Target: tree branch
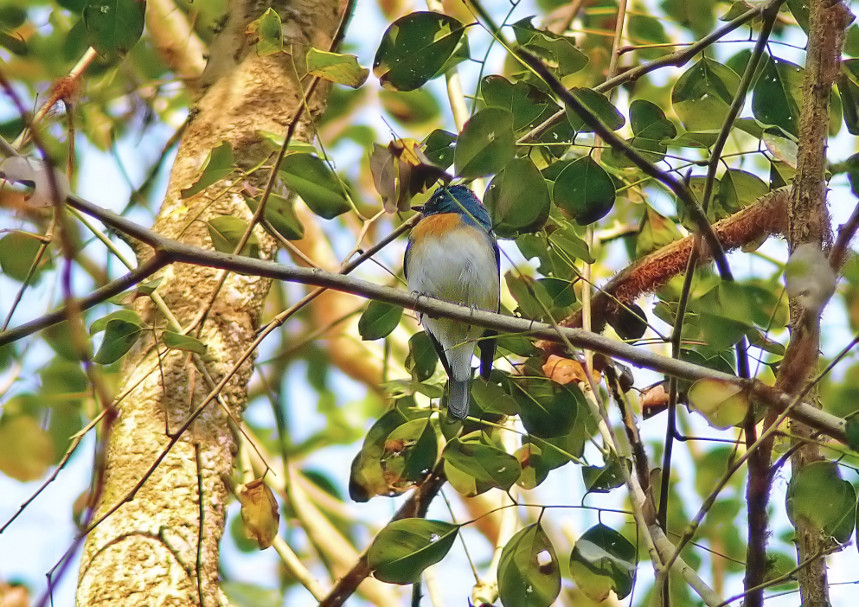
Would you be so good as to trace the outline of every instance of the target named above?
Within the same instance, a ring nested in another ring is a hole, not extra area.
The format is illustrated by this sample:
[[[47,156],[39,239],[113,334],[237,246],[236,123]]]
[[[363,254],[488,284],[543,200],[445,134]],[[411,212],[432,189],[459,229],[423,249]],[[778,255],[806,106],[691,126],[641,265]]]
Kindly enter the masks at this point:
[[[694,246],[694,236],[687,236],[635,261],[617,274],[599,289],[592,302],[592,327],[594,331],[602,331],[606,324],[623,312],[624,307],[634,302],[638,297],[657,290],[671,279],[685,271],[690,254]],[[760,241],[772,235],[782,235],[787,232],[786,209],[789,191],[784,187],[767,194],[751,205],[712,226],[725,251],[731,251],[752,242]],[[560,323],[564,327],[581,327],[581,313],[577,312]],[[697,258],[698,265],[703,265],[713,260],[709,250],[705,249]]]
[[[842,48],[846,29],[854,17],[841,0],[820,0],[809,4],[810,15],[805,74],[802,95],[803,103],[800,111],[797,171],[788,207],[788,242],[791,252],[807,242],[825,251],[831,241],[830,219],[826,201],[825,175],[831,90],[840,70]],[[808,386],[816,371],[819,355],[820,331],[820,310],[802,309],[798,297],[790,300],[792,334],[775,385],[788,394],[796,394]],[[795,523],[798,562],[809,564],[798,573],[802,603],[806,605],[829,605],[829,593],[825,560],[813,556],[824,553],[830,541],[818,526],[801,516]],[[819,446],[809,439],[813,434],[813,429],[794,421],[790,427],[796,449],[791,458],[793,477],[810,464],[823,459]],[[816,390],[811,390],[812,400],[816,398]]]
[[[131,228],[154,245],[159,264],[177,262],[230,270],[251,275],[324,287],[398,305],[429,315],[460,320],[474,325],[514,334],[526,334],[538,339],[569,344],[575,347],[590,349],[635,365],[691,381],[704,378],[714,378],[741,386],[761,402],[781,413],[792,406],[791,418],[800,420],[834,439],[845,442],[845,420],[801,403],[795,405],[789,395],[755,380],[746,380],[701,366],[671,358],[590,332],[579,329],[556,326],[471,308],[358,279],[317,269],[285,266],[275,262],[222,253],[178,242],[145,229],[114,213],[75,196],[68,199],[68,204],[116,229]],[[37,329],[24,330],[17,328],[0,334],[0,345],[14,341],[7,336],[14,332],[16,339],[32,333]]]

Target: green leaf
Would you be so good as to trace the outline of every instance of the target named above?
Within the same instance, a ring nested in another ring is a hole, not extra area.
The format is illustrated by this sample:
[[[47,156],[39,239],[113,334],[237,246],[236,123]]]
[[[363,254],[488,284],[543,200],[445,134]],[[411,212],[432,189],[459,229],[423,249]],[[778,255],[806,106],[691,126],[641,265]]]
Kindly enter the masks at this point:
[[[411,584],[419,581],[421,573],[428,567],[442,560],[450,549],[459,531],[459,527],[442,521],[413,518],[408,518],[390,523],[376,535],[368,551],[367,560],[375,578],[388,583],[399,584]]]
[[[616,314],[609,317],[608,322],[622,340],[631,341],[640,339],[646,331],[648,327],[645,313],[637,304],[628,304],[624,307],[621,307]]]
[[[764,124],[777,126],[795,137],[798,136],[800,108],[802,101],[802,87],[804,70],[796,64],[777,58],[767,58],[753,91],[752,104],[753,115]]]
[[[356,89],[363,85],[369,75],[369,70],[360,66],[355,55],[335,53],[324,51],[311,47],[307,53],[306,59],[308,72],[326,80],[351,87]]]
[[[548,218],[551,203],[547,186],[543,176],[531,160],[527,158],[515,158],[493,178],[484,195],[484,203],[490,214],[493,230],[498,237],[513,238],[520,233],[537,231],[542,228]]]
[[[143,33],[146,0],[88,0],[83,10],[83,20],[88,42],[100,54],[110,59],[124,56],[136,43]]]
[[[536,522],[520,530],[509,540],[502,550],[497,572],[499,596],[504,607],[548,607],[553,604],[561,590],[561,578],[559,562],[552,543],[540,524]]]
[[[552,246],[552,248],[562,254],[571,262],[577,259],[589,263],[594,263],[595,260],[590,253],[587,243],[576,233],[575,227],[571,225],[566,227],[554,230],[548,237],[549,242]]]
[[[515,155],[515,140],[513,132],[513,118],[509,111],[498,108],[487,108],[474,115],[465,125],[456,145],[454,157],[458,174],[464,178],[475,178],[500,171]]]
[[[145,324],[135,310],[125,309],[119,309],[101,318],[94,321],[90,327],[89,332],[91,336],[106,329],[108,323],[113,320],[121,320],[127,323],[132,324],[140,328],[144,328]]]
[[[390,334],[398,325],[403,312],[403,307],[374,300],[370,302],[359,320],[358,327],[359,334],[363,340],[374,340],[383,338]]]
[[[510,270],[505,275],[505,281],[511,294],[518,304],[516,311],[519,315],[536,320],[543,320],[550,310],[552,303],[550,296],[543,285],[530,276],[520,274]]]
[[[286,240],[298,240],[303,238],[305,233],[304,228],[295,211],[294,200],[271,193],[266,203],[264,217],[275,231]],[[245,197],[245,201],[252,213],[256,212],[260,201],[255,198]]]
[[[518,460],[513,456],[498,448],[485,443],[471,440],[465,441],[457,437],[447,443],[443,452],[443,456],[446,462],[475,479],[479,483],[485,483],[504,490],[509,490],[519,477],[521,470]]]
[[[599,523],[584,533],[575,544],[570,560],[570,573],[578,588],[594,601],[603,601],[608,595],[612,589],[620,600],[629,595],[632,589],[636,563],[636,548],[616,530]]]
[[[379,98],[385,112],[401,123],[407,125],[424,125],[438,119],[441,109],[435,96],[428,89],[416,89],[418,90],[404,92],[388,90],[379,91]]]
[[[848,417],[845,428],[845,433],[848,447],[855,451],[859,451],[859,417],[853,416],[849,418]]]
[[[480,416],[493,414],[512,415],[516,414],[518,410],[515,402],[512,398],[501,386],[496,383],[479,378],[475,378],[472,382],[471,387],[471,395],[473,403],[476,404],[479,409]],[[473,415],[478,416],[477,411]],[[497,370],[496,373],[503,373]]]
[[[162,340],[167,348],[187,351],[201,355],[205,354],[207,350],[207,346],[200,340],[191,336],[165,330],[162,334]]]
[[[841,75],[836,81],[838,92],[842,101],[843,118],[846,126],[851,135],[859,135],[859,60],[855,59],[846,59],[842,61]]]
[[[18,415],[10,416],[4,415],[0,423],[0,471],[10,477],[22,482],[34,481],[42,477],[54,460],[54,448],[50,437],[41,427],[38,421],[30,415]]]
[[[421,331],[412,336],[409,340],[409,353],[406,360],[406,368],[413,376],[418,381],[424,381],[430,378],[434,373],[437,366],[438,356],[432,344],[431,340],[425,331]]]
[[[206,222],[207,228],[215,250],[224,253],[233,254],[247,231],[249,223],[237,217],[225,215],[212,218]],[[238,254],[254,258],[259,258],[259,243],[256,235],[252,234]]]
[[[609,100],[605,95],[588,88],[575,87],[569,91],[606,126],[611,130],[619,130],[625,123],[625,118]],[[572,128],[579,132],[593,132],[593,128],[585,123],[571,107],[567,105],[566,110],[567,118]]]
[[[611,459],[605,466],[586,466],[582,467],[582,476],[587,492],[606,493],[615,488],[625,484],[621,467],[622,463],[616,459]]]
[[[573,282],[564,279],[551,277],[547,277],[538,279],[538,283],[544,288],[547,294],[551,299],[551,309],[556,309],[571,306],[576,300],[576,296],[573,287]]]
[[[438,455],[438,439],[432,421],[428,416],[409,421],[397,427],[386,437],[384,454],[380,461],[386,484],[398,491],[404,491],[426,477],[435,465]]]
[[[315,214],[327,219],[331,219],[350,210],[351,206],[346,194],[345,187],[326,163],[317,157],[307,154],[300,153],[287,155],[282,162],[280,173],[288,187],[300,196],[311,210]]]
[[[237,607],[280,607],[282,603],[282,594],[279,589],[269,588],[254,584],[236,581],[222,580],[219,585],[226,595],[230,605]],[[240,539],[248,545],[247,552],[259,551],[258,544],[246,538],[240,517],[234,517],[235,524],[231,525],[231,531],[234,527],[237,531],[233,533],[233,540]]]
[[[639,234],[637,239],[635,252],[637,257],[643,256],[682,238],[682,234],[673,221],[659,213],[649,205],[645,204],[645,210]]]
[[[524,426],[529,433],[542,438],[556,437],[566,435],[583,417],[587,410],[582,391],[573,383],[561,385],[546,378],[540,367],[541,363],[539,359],[530,359],[523,368],[524,376],[513,378],[511,393],[518,406],[520,417]]]
[[[635,148],[646,158],[653,162],[657,162],[661,160],[667,150],[667,143],[676,136],[676,127],[665,115],[661,108],[652,102],[636,98],[630,105],[630,121],[634,135],[629,143]],[[629,166],[629,161],[618,152],[612,151],[609,157],[613,159],[615,164],[620,167]]]
[[[425,156],[434,164],[442,169],[447,169],[453,164],[454,158],[454,152],[457,138],[456,134],[446,131],[440,129],[436,129],[429,134],[423,143]]]
[[[183,199],[191,197],[204,190],[210,186],[230,176],[236,168],[236,164],[231,144],[224,140],[221,144],[211,150],[204,163],[198,180],[191,186],[181,190],[181,195]]]
[[[272,8],[268,8],[259,18],[247,25],[247,34],[256,34],[256,51],[259,56],[266,56],[278,53],[283,50],[283,31],[282,22],[279,14]]]
[[[725,429],[742,424],[747,414],[750,403],[747,395],[739,385],[722,380],[706,378],[695,381],[689,389],[687,395],[690,407],[703,415],[711,426],[720,429]]]
[[[403,91],[415,90],[440,73],[442,69],[454,53],[465,31],[463,24],[454,18],[435,12],[414,12],[397,20],[389,26],[384,35],[376,54],[373,65],[373,72],[379,79],[382,86],[387,89]]]
[[[138,340],[143,329],[140,325],[122,320],[113,319],[106,324],[104,337],[101,345],[93,358],[93,362],[104,365],[110,364],[122,358],[133,346]]]
[[[533,489],[541,484],[548,476],[550,468],[542,455],[542,449],[533,443],[525,443],[514,453],[522,468],[522,472],[517,484],[527,490]]]
[[[842,480],[837,463],[825,461],[818,461],[807,464],[794,473],[788,486],[786,497],[787,513],[795,527],[802,520],[809,521],[825,535],[833,537],[840,543],[846,542],[852,534],[855,522],[857,493],[850,482]]]
[[[627,34],[630,40],[634,40],[638,48],[634,53],[638,60],[645,59],[650,60],[664,55],[665,51],[661,46],[671,42],[660,19],[643,12],[635,11],[628,16]],[[648,46],[655,46],[653,49]]]
[[[552,191],[553,200],[556,205],[571,216],[580,225],[587,225],[604,217],[613,207],[616,196],[614,182],[602,167],[590,157],[583,157],[574,161],[562,171],[555,181]]]
[[[516,132],[533,127],[542,122],[557,110],[557,104],[547,94],[530,84],[520,81],[513,83],[502,76],[496,75],[491,75],[484,78],[481,84],[481,92],[487,107],[497,107],[511,112],[513,119],[513,128]]]
[[[0,238],[0,268],[5,275],[19,282],[23,282],[27,277],[39,251],[42,243],[35,236],[24,232],[11,231]],[[43,255],[31,278],[31,283],[37,279],[40,273],[50,262],[50,256],[47,251]]]
[[[673,86],[671,98],[675,112],[686,128],[691,131],[717,130],[721,128],[739,88],[740,78],[732,69],[709,58],[702,58],[682,74]]]
[[[547,31],[535,28],[531,22],[532,17],[527,17],[511,25],[517,42],[523,47],[540,58],[551,72],[563,82],[564,77],[575,73],[584,68],[588,62],[588,57],[578,49],[570,38]]]
[[[398,406],[387,411],[372,425],[365,438],[361,450],[352,462],[349,483],[349,494],[354,501],[365,502],[375,495],[392,495],[396,493],[388,485],[384,477],[384,472],[381,466],[381,460],[385,453],[385,440],[395,428],[418,416],[410,409]],[[402,403],[411,399],[402,399],[397,403]],[[428,415],[425,409],[421,414]]]
[[[754,174],[738,169],[727,169],[721,178],[718,191],[718,200],[721,206],[729,213],[734,213],[754,202],[769,191],[767,184]]]
[[[371,301],[358,321],[358,332],[363,340],[381,339],[388,336],[398,325],[403,314],[403,307],[381,301]]]

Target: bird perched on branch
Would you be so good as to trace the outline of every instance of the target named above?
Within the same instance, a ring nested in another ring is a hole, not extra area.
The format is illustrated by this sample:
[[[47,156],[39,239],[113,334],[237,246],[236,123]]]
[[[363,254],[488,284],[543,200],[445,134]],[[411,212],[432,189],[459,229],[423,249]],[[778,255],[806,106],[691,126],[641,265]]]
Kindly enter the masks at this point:
[[[469,188],[459,185],[439,187],[425,205],[415,208],[424,216],[411,233],[405,255],[405,272],[409,290],[466,306],[496,312],[499,308],[499,250],[492,231],[488,211]],[[465,418],[468,413],[470,383],[472,374],[471,361],[476,345],[480,344],[481,377],[488,378],[495,352],[494,332],[456,320],[435,318],[423,313],[420,319],[449,377],[447,406],[455,418]]]

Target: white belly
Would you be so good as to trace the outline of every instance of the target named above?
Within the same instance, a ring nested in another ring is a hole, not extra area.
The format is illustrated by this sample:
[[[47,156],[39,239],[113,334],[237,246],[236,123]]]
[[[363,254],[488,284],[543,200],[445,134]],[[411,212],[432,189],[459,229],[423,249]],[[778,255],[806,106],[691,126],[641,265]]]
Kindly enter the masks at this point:
[[[495,254],[485,234],[479,233],[479,239],[469,237],[476,228],[464,227],[427,242],[413,243],[409,258],[408,275],[408,289],[412,291],[425,294],[452,302],[495,312],[498,308],[499,298],[499,276]],[[484,329],[449,319],[435,319],[422,315],[421,323],[438,341],[445,351],[454,379],[462,381],[471,377],[471,361],[477,340],[483,333]]]

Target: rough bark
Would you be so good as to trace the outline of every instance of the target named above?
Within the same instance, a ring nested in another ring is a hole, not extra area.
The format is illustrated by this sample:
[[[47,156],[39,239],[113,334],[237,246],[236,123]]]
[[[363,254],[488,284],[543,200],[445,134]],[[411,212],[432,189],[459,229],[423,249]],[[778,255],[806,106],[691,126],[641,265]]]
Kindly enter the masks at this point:
[[[244,0],[231,2],[230,15],[212,45],[208,64],[202,78],[203,92],[189,122],[172,171],[166,197],[155,223],[156,231],[185,242],[211,247],[204,220],[219,214],[250,218],[245,202],[232,185],[224,180],[193,197],[184,200],[179,192],[193,184],[208,153],[223,141],[231,142],[238,165],[250,168],[266,158],[270,151],[257,134],[260,130],[283,133],[304,94],[295,77],[308,44],[327,50],[340,21],[341,0]],[[226,603],[218,588],[218,543],[223,531],[227,492],[220,475],[232,473],[236,441],[224,412],[213,402],[177,443],[137,493],[90,533],[84,546],[77,597],[77,605],[210,605]],[[188,353],[172,352],[157,361],[152,342],[140,345],[126,357],[117,406],[119,415],[106,446],[106,468],[95,520],[123,501],[160,454],[169,440],[164,427],[174,431],[211,389]],[[269,283],[268,279],[232,274],[220,291],[199,335],[208,346],[206,370],[217,383],[252,341]],[[209,268],[177,264],[164,270],[158,292],[182,326],[189,326],[210,299],[222,273]],[[280,13],[284,23],[285,47],[291,54],[258,57],[246,26],[271,6]],[[241,416],[252,366],[247,362],[220,394],[233,416]],[[137,308],[146,322],[164,328],[166,321],[148,299]],[[323,110],[327,86],[319,86],[310,102],[311,116]],[[259,231],[261,257],[271,257],[274,244]],[[297,131],[296,137],[309,138],[309,115]],[[261,188],[268,172],[258,171],[259,181],[250,183]]]
[[[788,243],[791,251],[803,243],[813,243],[825,250],[831,243],[832,235],[826,197],[825,177],[830,95],[840,68],[840,58],[846,27],[852,20],[852,14],[841,0],[809,2],[810,22],[799,136],[798,166],[788,207]],[[816,373],[819,355],[820,325],[819,312],[808,313],[791,301],[791,340],[779,372],[777,386],[789,394],[797,394]],[[825,552],[831,540],[809,520],[796,520],[796,545],[798,562],[804,565],[798,572],[802,604],[811,607],[824,607],[830,605],[825,558],[818,558]],[[802,440],[813,435],[813,430],[801,423],[791,422],[790,426],[796,448],[790,459],[794,475],[810,463],[823,459],[818,445]]]

